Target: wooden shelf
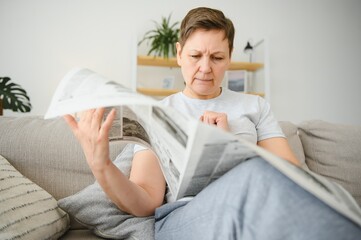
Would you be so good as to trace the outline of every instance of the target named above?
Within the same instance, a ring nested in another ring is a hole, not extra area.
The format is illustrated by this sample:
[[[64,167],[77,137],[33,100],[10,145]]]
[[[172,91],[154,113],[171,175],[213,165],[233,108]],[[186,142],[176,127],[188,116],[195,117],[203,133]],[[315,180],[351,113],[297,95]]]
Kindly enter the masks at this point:
[[[141,93],[145,95],[156,96],[168,96],[175,93],[179,92],[181,90],[173,89],[162,89],[144,88],[137,88],[137,92]]]
[[[137,56],[137,64],[139,65],[146,66],[150,66],[169,67],[179,67],[177,63],[176,58],[168,58],[168,59],[160,57],[150,56]]]
[[[263,97],[266,95],[262,92],[246,92],[246,94],[259,95],[257,96]]]
[[[228,70],[243,70],[252,71],[250,72],[256,71],[262,68],[263,68],[264,65],[262,63],[258,63],[240,62],[231,62],[230,66]]]
[[[137,92],[138,92],[145,95],[154,96],[168,96],[175,93],[179,92],[181,90],[173,89],[162,89],[144,88],[137,88]],[[246,94],[258,95],[262,97],[264,97],[264,93],[254,92],[246,92]]]
[[[172,58],[166,59],[161,57],[149,56],[137,56],[137,63],[138,65],[147,66],[170,67],[180,67],[177,63],[176,58]],[[231,62],[231,64],[229,70],[240,70],[255,71],[259,69],[263,68],[263,64],[261,63],[237,62]]]

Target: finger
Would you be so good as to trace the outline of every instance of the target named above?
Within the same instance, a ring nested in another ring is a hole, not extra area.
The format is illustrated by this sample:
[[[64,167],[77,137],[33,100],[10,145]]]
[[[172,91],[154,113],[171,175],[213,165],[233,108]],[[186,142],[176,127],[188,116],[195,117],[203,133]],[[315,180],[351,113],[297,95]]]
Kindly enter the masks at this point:
[[[92,121],[93,116],[95,111],[95,109],[89,109],[91,110],[87,110],[81,114],[81,121],[88,123],[91,123]]]
[[[211,125],[212,123],[213,125],[213,121],[211,117],[207,115],[205,118],[206,119],[206,123]]]
[[[204,117],[204,122],[208,124],[209,124],[208,117],[206,114]]]
[[[204,123],[208,124],[208,118],[206,114],[203,114],[201,117],[201,121]]]
[[[203,115],[203,122],[207,124],[211,124],[211,120],[210,113],[209,111],[205,111]]]
[[[82,111],[77,113],[76,112],[76,116],[77,116],[79,121],[84,121],[87,111]]]
[[[100,124],[102,123],[105,111],[105,108],[98,108],[97,110],[96,108],[95,115],[95,117],[94,115],[96,121]]]
[[[98,110],[97,108],[92,116],[91,125],[91,129],[96,130],[94,131],[99,131],[100,128],[103,120],[104,110],[104,108],[98,108]]]
[[[73,116],[69,114],[65,115],[63,117],[65,121],[71,129],[73,132],[77,130],[78,126],[77,122]]]
[[[220,113],[219,115],[215,120],[217,124],[220,122],[227,122],[227,115],[223,113]]]
[[[103,124],[101,130],[102,128],[102,134],[107,134],[108,136],[111,126],[112,128],[112,125],[116,115],[116,110],[113,108],[108,115],[105,120]]]

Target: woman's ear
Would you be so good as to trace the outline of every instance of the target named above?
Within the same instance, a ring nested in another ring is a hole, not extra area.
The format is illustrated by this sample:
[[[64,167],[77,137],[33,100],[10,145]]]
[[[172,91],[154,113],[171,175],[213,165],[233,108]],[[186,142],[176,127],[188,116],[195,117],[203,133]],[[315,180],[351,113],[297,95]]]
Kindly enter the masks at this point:
[[[228,68],[230,65],[232,60],[233,48],[232,49],[229,54]]]
[[[181,65],[181,54],[182,48],[180,43],[178,42],[176,43],[176,47],[177,55],[176,53],[177,57],[177,62],[180,67]]]

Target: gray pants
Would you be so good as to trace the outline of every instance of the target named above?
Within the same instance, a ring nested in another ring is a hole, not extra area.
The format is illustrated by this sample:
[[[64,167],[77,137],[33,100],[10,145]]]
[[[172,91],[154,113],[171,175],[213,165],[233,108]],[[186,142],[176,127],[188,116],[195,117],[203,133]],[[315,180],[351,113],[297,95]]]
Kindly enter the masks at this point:
[[[178,202],[166,204],[156,210],[155,239],[160,240],[182,240],[219,239],[223,240],[232,239],[321,239],[329,240],[334,239],[361,239],[361,228],[330,208],[322,202],[304,190],[275,169],[261,158],[255,158],[239,165],[211,184],[189,202]]]

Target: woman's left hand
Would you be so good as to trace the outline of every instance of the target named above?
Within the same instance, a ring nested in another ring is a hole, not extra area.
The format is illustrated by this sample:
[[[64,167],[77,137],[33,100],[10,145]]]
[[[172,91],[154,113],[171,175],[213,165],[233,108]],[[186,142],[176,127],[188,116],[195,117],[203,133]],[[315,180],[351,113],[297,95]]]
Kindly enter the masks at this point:
[[[201,117],[200,116],[200,121],[210,125],[214,125],[226,131],[229,131],[228,121],[227,116],[227,114],[223,113],[216,112],[210,111],[205,111]]]

